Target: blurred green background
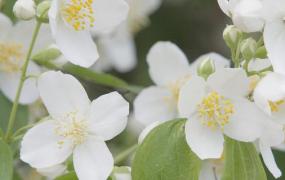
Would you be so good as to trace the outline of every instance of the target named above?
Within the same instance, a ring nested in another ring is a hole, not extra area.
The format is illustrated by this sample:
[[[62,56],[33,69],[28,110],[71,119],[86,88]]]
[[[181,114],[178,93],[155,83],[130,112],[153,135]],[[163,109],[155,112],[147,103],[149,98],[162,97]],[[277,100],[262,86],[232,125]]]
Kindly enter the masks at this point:
[[[158,41],[171,41],[177,44],[187,56],[190,62],[194,61],[199,56],[205,53],[212,52],[217,52],[229,58],[229,52],[222,38],[222,32],[226,25],[231,23],[229,18],[226,17],[219,8],[216,0],[166,0],[163,4],[160,9],[151,16],[151,24],[136,35],[136,43],[139,62],[137,67],[131,72],[124,74],[120,74],[116,72],[110,72],[124,79],[133,84],[145,86],[152,84],[152,83],[149,77],[146,62],[146,55],[152,45]],[[130,136],[129,132],[125,132],[109,144],[127,145],[127,146],[136,141],[136,135]],[[102,92],[109,91],[110,89],[86,83],[87,88],[90,96],[95,96]],[[12,8],[15,0],[6,0],[2,11],[13,19]],[[279,166],[285,174],[285,153],[275,151],[276,159],[278,162]],[[274,179],[268,172],[268,179]]]

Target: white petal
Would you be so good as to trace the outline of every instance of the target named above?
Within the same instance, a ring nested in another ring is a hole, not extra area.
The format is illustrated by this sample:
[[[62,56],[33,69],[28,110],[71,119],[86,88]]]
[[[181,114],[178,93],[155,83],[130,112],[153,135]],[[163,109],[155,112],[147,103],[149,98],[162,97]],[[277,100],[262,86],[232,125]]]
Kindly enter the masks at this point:
[[[0,36],[0,40],[1,40],[5,39],[10,30],[11,30],[12,26],[12,21],[5,15],[1,13],[0,14],[0,32],[1,32]]]
[[[152,130],[164,122],[160,121],[157,121],[149,125],[143,130],[139,136],[138,140],[138,144],[141,144],[146,137]]]
[[[231,117],[229,122],[224,128],[224,133],[235,140],[247,142],[251,142],[255,140],[259,137],[261,136],[261,132],[263,128],[262,120],[266,121],[267,120],[267,116],[257,108],[255,104],[246,99],[238,99],[234,100],[231,101],[234,105],[234,115],[233,113]]]
[[[26,133],[21,144],[21,149],[20,156],[21,160],[29,164],[35,168],[47,168],[52,166],[57,165],[63,162],[71,155],[72,151],[72,144],[65,140],[63,144],[59,145],[59,142],[63,141],[63,139],[55,134],[55,124],[53,120],[49,120],[47,121],[35,126]]]
[[[88,111],[89,111],[90,101],[83,87],[77,79],[70,75],[59,72],[51,71],[47,71],[49,72],[44,73],[39,77],[38,84],[38,88],[42,99],[46,107],[50,114],[54,118],[59,118],[63,116],[67,113],[74,112],[80,113],[80,114],[85,116]]]
[[[2,91],[10,100],[10,101],[14,101],[15,99],[20,80],[21,75],[20,72],[12,73],[2,73],[4,72],[0,73],[0,87]],[[34,78],[30,78],[26,80],[25,80],[19,101],[20,104],[24,104],[24,105],[33,103],[34,102],[38,99],[39,95],[38,90],[36,86],[36,79]],[[40,71],[39,67],[32,62],[30,62],[27,72],[28,75],[37,75],[41,72]]]
[[[278,123],[277,123],[268,117],[267,121],[263,121],[263,130],[260,138],[260,142],[264,144],[265,145],[272,147],[273,146],[277,146],[283,143],[284,142],[284,138],[283,125]],[[260,120],[262,120],[261,118]]]
[[[134,102],[134,112],[136,120],[143,124],[147,126],[148,125],[156,121],[164,121],[171,120],[177,116],[177,106],[175,98],[169,90],[165,88],[163,88],[152,86],[141,91],[139,95],[136,98]]]
[[[267,50],[269,59],[270,59],[274,69],[274,71],[280,73],[285,74],[285,61],[282,59],[285,55],[285,25],[282,20],[281,18],[280,21],[274,21],[266,24],[264,31],[264,38],[265,46]]]
[[[216,91],[222,95],[224,96],[231,97],[237,97],[244,96],[248,95],[250,82],[244,70],[239,68],[224,68],[222,69],[218,69],[216,72],[209,76],[208,81],[208,83],[212,90]]]
[[[259,146],[262,157],[265,164],[268,169],[272,174],[275,178],[279,178],[282,174],[282,173],[278,167],[276,163],[272,152],[270,147],[265,145],[261,143],[259,143]]]
[[[85,67],[90,67],[99,57],[96,45],[93,41],[91,35],[88,31],[76,31],[69,27],[68,28],[59,15],[60,8],[59,6],[60,0],[53,0],[49,13],[49,18],[51,29],[57,45],[66,59],[74,64],[79,65]]]
[[[112,155],[105,143],[105,142],[101,141],[97,139],[90,138],[83,144],[76,147],[74,151],[73,158],[74,168],[79,180],[106,180],[112,171],[114,162]]]
[[[91,105],[90,114],[88,120],[89,118],[90,126],[90,131],[101,137],[105,140],[109,140],[113,138],[119,134],[126,128],[129,112],[129,104],[121,95],[116,92],[114,92],[104,95],[103,95],[93,101]]]
[[[97,33],[108,33],[112,31],[121,23],[125,20],[126,20],[128,14],[129,8],[128,4],[123,0],[97,0],[93,2],[94,5],[93,5],[95,20],[94,28],[92,30],[96,32]]]
[[[129,18],[132,20],[138,20],[138,19],[147,17],[157,10],[160,6],[162,3],[162,1],[160,0],[137,0],[135,1],[131,0],[127,0],[130,6],[130,11]]]
[[[285,76],[282,75],[277,73],[269,73],[260,81],[255,89],[253,96],[255,102],[258,107],[269,115],[271,115],[271,109],[269,105],[269,101],[275,102],[284,99],[285,95]]]
[[[224,140],[222,132],[218,129],[212,129],[206,126],[202,125],[202,124],[197,117],[191,116],[186,123],[185,128],[186,140],[192,151],[197,154],[198,157],[203,160],[205,159],[214,158],[220,158],[222,154],[223,150],[223,146]]]
[[[182,51],[174,44],[170,42],[158,42],[152,47],[147,56],[147,60],[149,67],[149,73],[153,81],[158,85],[167,85],[176,81],[190,74],[190,69],[188,61],[186,57]]]
[[[48,177],[49,178],[54,179],[59,176],[63,174],[66,171],[67,167],[65,165],[61,164],[57,165],[51,167],[39,169],[37,169],[37,172],[44,176]]]
[[[218,69],[229,67],[230,67],[230,61],[231,60],[227,59],[221,55],[214,52],[210,52],[210,53],[205,54],[197,58],[190,66],[192,74],[196,74],[197,70],[199,66],[205,59],[210,58],[212,60],[213,60],[215,67],[216,71]]]
[[[228,16],[230,16],[231,11],[230,13],[229,3],[229,0],[218,0],[218,3],[222,11]]]
[[[232,18],[234,25],[235,25],[243,31],[246,32],[255,32],[260,31],[263,29],[264,25],[264,21],[262,17],[262,2],[259,0],[240,0],[236,5],[233,10],[233,14]]]
[[[179,115],[182,117],[188,117],[192,115],[196,110],[197,109],[197,105],[201,102],[206,93],[206,83],[204,79],[200,77],[196,76],[195,76],[192,78],[186,83],[185,84],[181,89],[180,91],[178,103],[178,107]]]
[[[248,70],[251,71],[258,71],[262,70],[271,66],[271,63],[269,59],[253,59],[255,60],[251,60],[248,66]]]
[[[137,63],[136,52],[135,43],[133,37],[129,31],[129,30],[126,23],[124,23],[124,24],[118,27],[116,31],[112,34],[105,37],[102,37],[99,39],[100,43],[99,45],[102,45],[104,50],[104,54],[103,56],[100,50],[98,51],[101,53],[101,57],[104,56],[102,60],[101,58],[99,59],[103,61],[107,59],[110,61],[117,71],[122,72],[127,72],[133,69]]]

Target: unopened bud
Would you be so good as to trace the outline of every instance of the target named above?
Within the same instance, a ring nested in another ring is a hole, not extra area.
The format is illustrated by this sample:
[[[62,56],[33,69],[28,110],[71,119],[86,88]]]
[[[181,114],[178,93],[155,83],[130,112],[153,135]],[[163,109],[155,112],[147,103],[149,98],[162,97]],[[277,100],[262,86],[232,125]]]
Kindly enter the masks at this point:
[[[42,22],[44,23],[48,23],[49,22],[48,13],[51,3],[51,1],[47,1],[49,0],[45,1],[44,1],[39,4],[36,9],[37,18]]]
[[[242,31],[233,25],[228,25],[225,29],[223,33],[223,37],[226,43],[229,48],[235,48],[240,40],[241,40],[242,36]]]
[[[35,2],[32,0],[17,0],[13,8],[13,11],[16,17],[22,20],[29,20],[35,17],[36,13],[35,6]]]
[[[256,51],[255,56],[255,58],[263,59],[267,58],[267,51],[265,47],[263,46],[259,47]]]
[[[250,60],[254,58],[255,56],[255,54],[257,50],[257,43],[253,38],[249,38],[247,39],[243,41],[242,40],[241,46],[241,50],[240,48],[243,58],[246,60]]]
[[[212,59],[211,60],[209,56],[208,58],[204,59],[198,67],[197,71],[198,75],[206,79],[213,73],[215,72],[215,65]]]

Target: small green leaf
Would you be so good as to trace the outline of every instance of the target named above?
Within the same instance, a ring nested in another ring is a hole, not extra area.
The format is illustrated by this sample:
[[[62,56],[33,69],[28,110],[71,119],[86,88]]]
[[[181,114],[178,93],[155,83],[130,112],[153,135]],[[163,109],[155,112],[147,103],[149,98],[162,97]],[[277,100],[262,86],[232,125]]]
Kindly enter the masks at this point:
[[[71,172],[70,172],[64,175],[58,177],[54,180],[78,180],[76,173],[73,171]]]
[[[267,179],[266,174],[259,156],[253,144],[249,143],[239,142],[226,137],[225,148],[225,167],[224,172],[222,178],[222,180],[265,180]]]
[[[4,133],[6,130],[8,121],[11,109],[12,109],[12,104],[0,91],[0,127]],[[27,125],[28,121],[28,107],[26,106],[19,106],[16,118],[15,125],[15,129],[17,129],[26,125]]]
[[[157,127],[149,133],[142,144],[138,147],[132,166],[132,180],[198,180],[201,166],[201,161],[190,149],[186,142],[184,130],[185,123],[186,121],[180,119],[167,122]]]
[[[13,154],[11,149],[9,145],[7,145],[4,141],[0,140],[0,179],[3,180],[12,180],[13,178]]]

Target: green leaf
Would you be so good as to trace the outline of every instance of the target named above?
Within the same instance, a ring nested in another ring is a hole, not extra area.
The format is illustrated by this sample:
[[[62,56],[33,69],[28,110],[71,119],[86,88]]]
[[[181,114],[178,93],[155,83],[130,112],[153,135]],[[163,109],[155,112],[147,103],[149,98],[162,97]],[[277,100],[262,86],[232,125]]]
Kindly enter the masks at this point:
[[[11,109],[12,109],[12,104],[0,91],[0,127],[4,133],[6,130],[8,121]],[[27,125],[28,121],[28,107],[26,106],[19,106],[16,118],[15,125],[15,129],[17,129],[24,126],[25,125]]]
[[[186,142],[184,130],[185,120],[180,119],[167,122],[157,127],[149,133],[142,144],[138,147],[132,166],[132,180],[198,180],[201,167],[201,161],[190,149]]]
[[[58,177],[54,180],[78,180],[76,173],[73,171],[71,172],[70,172],[64,175]]]
[[[7,145],[4,141],[0,140],[0,179],[3,180],[12,180],[13,178],[13,154],[11,149],[9,145]]]
[[[249,143],[239,142],[226,137],[225,148],[225,167],[224,172],[222,178],[222,180],[265,180],[267,179],[266,174],[261,161],[259,155],[256,150],[256,149],[252,143]]]
[[[4,0],[4,4],[2,8],[2,12],[12,19],[13,20],[15,20],[16,19],[13,13],[13,7],[16,1],[17,0]]]

